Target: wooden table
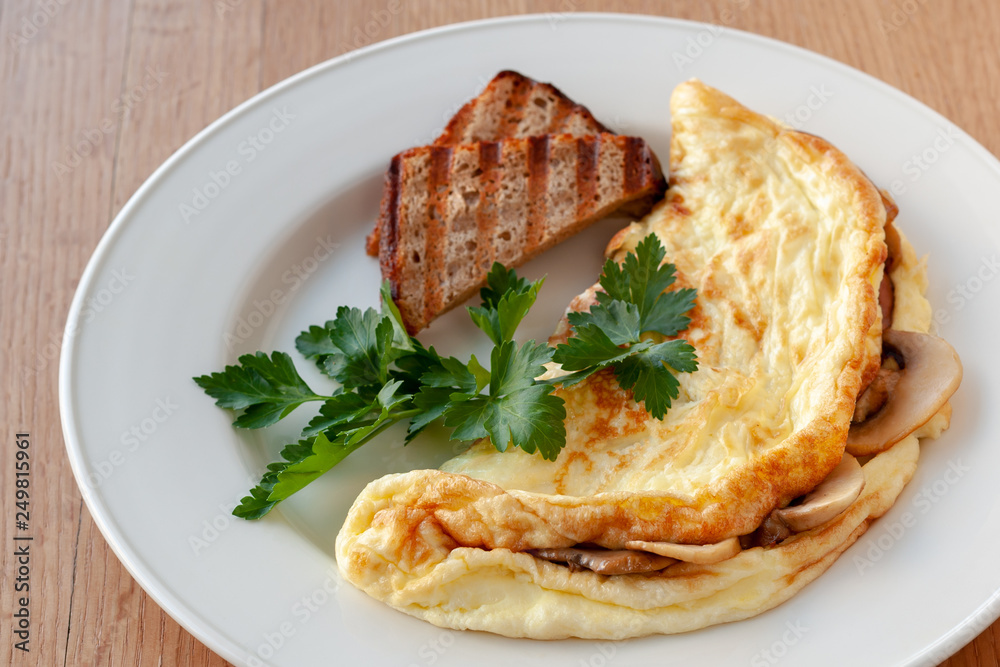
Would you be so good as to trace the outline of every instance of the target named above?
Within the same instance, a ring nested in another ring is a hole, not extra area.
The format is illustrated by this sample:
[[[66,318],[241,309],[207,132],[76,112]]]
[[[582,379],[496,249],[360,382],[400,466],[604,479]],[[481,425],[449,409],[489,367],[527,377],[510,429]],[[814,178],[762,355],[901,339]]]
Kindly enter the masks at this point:
[[[4,440],[0,471],[5,528],[0,593],[0,662],[18,665],[221,665],[225,663],[168,617],[137,585],[110,550],[83,503],[65,456],[57,402],[57,358],[68,307],[86,262],[115,214],[152,171],[193,135],[229,109],[284,78],[363,43],[361,29],[389,0],[326,1],[322,0],[8,0],[0,6],[0,171],[0,276],[2,353],[0,357]],[[475,3],[402,0],[401,11],[374,35],[375,41],[452,22],[528,12],[607,11],[646,13],[718,22],[806,47],[874,75],[943,113],[995,154],[1000,154],[1000,3],[951,0],[750,0],[747,9],[723,15],[735,0],[693,2],[641,0],[485,0]],[[31,652],[25,654],[8,643],[13,611],[13,514],[15,434],[30,433],[32,468]],[[946,665],[999,665],[1000,621],[960,651]]]

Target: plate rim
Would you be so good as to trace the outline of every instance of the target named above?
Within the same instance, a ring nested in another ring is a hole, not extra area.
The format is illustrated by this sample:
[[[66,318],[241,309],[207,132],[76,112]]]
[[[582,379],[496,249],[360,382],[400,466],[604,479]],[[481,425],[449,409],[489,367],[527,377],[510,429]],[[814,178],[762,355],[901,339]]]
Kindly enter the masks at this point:
[[[290,89],[332,69],[349,65],[351,61],[451,33],[516,26],[550,20],[551,12],[485,18],[446,24],[404,34],[358,48],[306,68],[249,97],[200,130],[175,151],[146,178],[116,214],[98,242],[82,273],[69,308],[61,344],[58,378],[59,412],[66,451],[74,477],[88,511],[112,551],[131,576],[162,610],[216,654],[235,664],[245,664],[250,651],[172,592],[156,571],[125,545],[125,535],[110,515],[110,508],[98,490],[85,483],[84,440],[73,407],[72,380],[78,354],[77,336],[87,294],[94,285],[100,270],[126,227],[138,219],[133,214],[167,174],[183,163],[187,156],[239,117]],[[815,51],[771,37],[726,26],[725,33],[731,37],[787,53],[796,60],[812,62],[862,81],[937,123],[956,128],[960,142],[1000,179],[1000,160],[961,127],[925,103],[866,72]],[[716,23],[649,14],[595,11],[591,12],[565,12],[560,19],[572,23],[607,22],[670,26],[687,30],[706,29]],[[906,660],[905,665],[919,664],[938,648],[973,625],[984,623],[973,639],[1000,617],[999,588],[959,624]],[[948,652],[950,656],[962,648],[963,644]]]

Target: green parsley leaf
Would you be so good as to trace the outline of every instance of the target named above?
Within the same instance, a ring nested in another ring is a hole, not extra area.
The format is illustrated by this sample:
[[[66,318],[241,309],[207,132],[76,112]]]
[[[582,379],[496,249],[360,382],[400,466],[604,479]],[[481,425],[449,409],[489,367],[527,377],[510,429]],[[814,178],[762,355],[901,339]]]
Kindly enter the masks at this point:
[[[520,294],[528,291],[531,285],[526,278],[518,277],[515,270],[510,269],[495,261],[487,276],[487,285],[480,290],[480,295],[483,307],[496,309],[501,298],[508,293]]]
[[[329,329],[333,324],[331,320],[323,327],[312,325],[308,330],[301,333],[296,339],[295,344],[298,351],[308,359],[317,360],[318,364],[322,370],[322,362],[324,358],[339,352],[338,348],[331,341]]]
[[[269,500],[270,495],[277,481],[278,474],[284,470],[293,463],[303,460],[312,454],[313,438],[301,440],[297,443],[286,445],[280,453],[284,461],[270,463],[259,484],[250,490],[250,495],[242,498],[241,502],[233,511],[232,515],[249,520],[258,519],[266,515],[277,504],[278,500]]]
[[[268,501],[273,482],[269,486],[263,482],[250,490],[250,495],[243,497],[240,504],[232,511],[233,515],[237,517],[249,520],[255,520],[263,517],[276,505],[278,501]]]
[[[455,392],[453,387],[429,387],[425,386],[420,389],[413,399],[414,408],[419,412],[411,418],[407,431],[406,444],[411,441],[430,424],[442,416],[452,403],[452,396]]]
[[[626,345],[639,341],[641,334],[641,322],[638,308],[635,304],[617,300],[612,300],[592,306],[589,312],[570,312],[567,317],[570,324],[578,329],[583,326],[590,324],[597,326],[611,340],[614,345]]]
[[[314,393],[299,375],[289,355],[275,351],[270,358],[263,351],[238,357],[239,365],[227,366],[224,371],[194,378],[195,382],[221,407],[243,411],[234,422],[234,426],[241,428],[262,428],[278,421],[304,402],[323,400],[327,398]]]
[[[422,386],[413,399],[414,407],[420,412],[411,419],[406,438],[407,443],[432,422],[442,416],[451,403],[462,400],[461,396],[472,396],[477,394],[490,383],[490,371],[484,369],[473,354],[467,365],[453,357],[439,359],[440,366],[430,368],[420,378]]]
[[[676,372],[692,372],[697,369],[694,348],[682,339],[657,344],[642,337],[649,332],[672,337],[691,323],[685,313],[693,307],[695,292],[690,289],[664,291],[675,282],[675,266],[662,263],[666,252],[655,235],[651,234],[638,244],[635,253],[629,253],[620,265],[611,260],[606,261],[600,281],[603,291],[596,296],[598,302],[587,312],[570,313],[568,318],[575,335],[557,347],[553,359],[571,374],[557,379],[564,386],[574,385],[600,368],[613,367],[620,386],[633,392],[635,400],[643,403],[649,413],[661,420],[680,390]]]
[[[652,309],[644,318],[641,325],[643,332],[653,331],[669,337],[674,335],[690,326],[691,319],[685,314],[694,306],[696,291],[690,287],[663,293],[656,301]]]
[[[655,418],[662,419],[671,404],[671,400],[679,396],[679,382],[673,371],[684,372],[694,372],[697,368],[694,348],[683,340],[671,340],[645,348],[615,364],[615,373],[621,388],[632,390],[635,400],[643,403],[647,411]]]
[[[412,345],[412,351],[404,352],[394,359],[393,364],[389,371],[389,376],[393,379],[403,382],[402,392],[414,394],[423,386],[420,379],[425,373],[439,368],[441,364],[441,357],[432,347],[428,349],[423,347],[417,339],[411,339]]]
[[[560,364],[565,371],[578,371],[594,366],[595,370],[608,364],[620,361],[637,351],[634,347],[621,347],[612,340],[599,325],[591,322],[586,322],[573,327],[576,335],[568,339],[566,343],[558,346],[554,354],[554,361]]]
[[[383,315],[389,317],[392,323],[394,332],[393,339],[393,346],[401,350],[412,352],[415,348],[414,343],[419,344],[416,340],[410,337],[403,322],[401,314],[392,298],[390,281],[384,280],[381,285],[380,292],[382,311]]]
[[[519,347],[514,341],[507,341],[495,347],[491,355],[491,375],[488,395],[457,393],[450,396],[452,403],[443,410],[445,425],[454,428],[452,439],[477,439],[488,436],[499,451],[505,451],[510,444],[531,453],[538,451],[547,459],[554,460],[565,443],[565,403],[560,397],[552,395],[553,385],[534,382],[534,378],[545,371],[544,363],[551,361],[553,350],[547,346],[530,341]]]
[[[253,489],[250,496],[245,497],[233,513],[244,518],[258,518],[270,511],[276,503],[302,489],[397,420],[393,418],[391,410],[411,397],[397,394],[400,382],[388,382],[379,393],[376,401],[381,409],[378,417],[362,426],[343,430],[331,439],[326,432],[321,432],[313,437],[288,446],[281,452],[285,462],[272,463],[258,486]]]
[[[369,432],[374,429],[374,425],[346,432],[331,441],[322,431],[310,441],[309,455],[288,463],[283,469],[276,473],[266,501],[270,503],[275,503],[288,497],[308,484],[333,467],[360,445],[356,442],[353,448],[347,444],[349,435],[362,431]],[[266,488],[261,483],[260,488]]]
[[[529,283],[526,279],[518,278],[514,271],[507,269],[501,264],[495,262],[488,276],[488,287],[481,289],[482,307],[467,309],[475,325],[486,333],[496,345],[511,340],[518,326],[536,300],[544,279]]]
[[[379,385],[387,380],[387,367],[392,357],[392,342],[394,331],[392,321],[370,308],[363,312],[359,309],[343,306],[338,309],[337,316],[328,329],[330,340],[339,352],[324,358],[323,370],[346,388]]]
[[[494,348],[491,354],[491,367],[490,394],[495,396],[504,394],[534,385],[535,377],[545,372],[545,364],[552,360],[553,348],[530,340],[520,347],[512,340]]]
[[[453,391],[470,392],[477,392],[477,378],[466,364],[454,357],[440,358],[439,365],[428,369],[420,378],[421,383],[429,387],[446,388],[454,388]],[[476,366],[481,369],[477,361]]]
[[[547,460],[554,461],[566,443],[566,430],[565,426],[566,412],[564,399],[552,394],[554,387],[547,385],[533,385],[507,395],[504,400],[497,402],[495,412],[487,418],[487,428],[494,443],[501,442],[509,435],[509,442],[529,453],[537,451]]]
[[[323,431],[328,431],[342,425],[350,423],[363,417],[372,411],[374,405],[357,394],[348,392],[349,393],[337,393],[322,405],[318,414],[309,423],[302,433],[303,437],[311,436]]]
[[[694,305],[694,290],[688,289],[665,294],[664,291],[674,283],[676,270],[672,264],[664,263],[665,251],[655,234],[650,234],[638,244],[635,253],[628,253],[620,266],[610,259],[605,263],[600,283],[605,292],[597,294],[598,303],[604,306],[615,300],[634,304],[638,310],[639,320],[638,333],[654,331],[670,337],[687,327],[691,321],[683,314]]]

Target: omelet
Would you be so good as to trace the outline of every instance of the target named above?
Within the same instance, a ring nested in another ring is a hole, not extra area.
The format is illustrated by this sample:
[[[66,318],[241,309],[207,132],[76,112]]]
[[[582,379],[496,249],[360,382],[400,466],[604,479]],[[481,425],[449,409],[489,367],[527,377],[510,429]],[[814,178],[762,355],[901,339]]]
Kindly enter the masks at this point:
[[[336,556],[344,579],[390,606],[443,627],[483,630],[514,637],[616,639],[689,630],[752,616],[780,604],[824,571],[894,501],[916,468],[919,436],[937,436],[947,425],[950,411],[943,400],[918,429],[856,462],[845,450],[858,397],[883,368],[883,314],[878,301],[886,260],[887,199],[851,161],[825,140],[786,127],[694,79],[675,88],[671,101],[670,185],[665,199],[644,219],[619,232],[609,244],[608,255],[620,259],[650,232],[657,235],[677,269],[677,285],[698,290],[690,327],[681,333],[698,351],[699,370],[680,376],[680,395],[662,421],[653,418],[605,371],[558,392],[566,402],[567,445],[554,462],[516,449],[501,453],[485,440],[437,469],[389,475],[371,483],[357,498],[336,540]],[[893,328],[926,333],[930,323],[924,267],[903,237],[892,263]],[[774,516],[824,488],[846,466],[853,469],[854,491],[829,519],[761,540],[761,530]],[[644,554],[647,570],[610,574],[580,566],[579,553]],[[587,308],[593,290],[576,299],[570,308]],[[565,319],[552,342],[567,336]]]

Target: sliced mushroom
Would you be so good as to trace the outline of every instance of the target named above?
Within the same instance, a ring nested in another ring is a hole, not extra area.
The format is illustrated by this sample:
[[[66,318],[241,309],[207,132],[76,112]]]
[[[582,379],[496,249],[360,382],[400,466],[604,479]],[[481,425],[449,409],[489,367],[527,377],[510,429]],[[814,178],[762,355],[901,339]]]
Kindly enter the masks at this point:
[[[847,440],[847,451],[856,456],[868,456],[884,451],[928,422],[944,405],[959,386],[962,376],[962,366],[956,351],[943,339],[927,334],[893,330],[883,332],[883,344],[893,347],[903,359],[903,368],[895,387],[884,406],[865,421],[851,425]]]
[[[775,510],[772,515],[785,524],[792,532],[802,532],[816,527],[836,517],[848,508],[859,496],[864,487],[864,474],[859,463],[853,456],[845,453],[841,461],[816,488],[805,496],[800,504]]]
[[[901,239],[891,220],[887,219],[884,229],[887,248],[887,257],[885,261],[883,275],[879,291],[879,303],[883,315],[882,327],[884,331],[892,326],[894,305],[894,286],[890,277],[890,273],[902,256]],[[891,218],[895,217],[894,211]],[[887,207],[887,213],[891,210]]]
[[[758,529],[751,536],[751,545],[766,547],[779,543],[791,536],[792,532],[788,526],[777,516],[773,511],[762,523]]]
[[[540,559],[568,563],[572,569],[588,569],[600,574],[611,575],[648,572],[661,570],[678,561],[655,554],[628,550],[610,550],[598,548],[589,549],[581,548],[551,548],[528,551]]]
[[[737,555],[741,550],[739,540],[736,536],[717,543],[704,545],[689,545],[660,542],[641,541],[637,540],[626,542],[625,546],[630,549],[650,552],[682,561],[700,564],[710,564],[719,562]]]
[[[890,368],[885,363],[879,370],[875,378],[859,396],[856,402],[852,423],[861,423],[879,411],[886,404],[893,393],[901,375],[901,370]]]
[[[882,312],[882,322],[883,330],[891,327],[893,317],[894,299],[894,287],[891,279],[888,273],[888,262],[887,260],[885,272],[880,283],[878,302]]]

